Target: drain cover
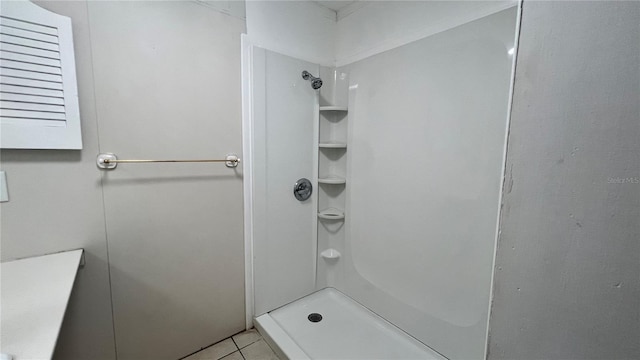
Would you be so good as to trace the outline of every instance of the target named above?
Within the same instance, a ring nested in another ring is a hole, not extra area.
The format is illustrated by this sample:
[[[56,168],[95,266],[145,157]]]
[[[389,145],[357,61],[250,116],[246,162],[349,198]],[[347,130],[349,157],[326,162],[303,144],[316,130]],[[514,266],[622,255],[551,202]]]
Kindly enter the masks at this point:
[[[312,313],[308,315],[308,320],[315,323],[318,322],[320,322],[322,319],[323,318],[321,314],[317,313]]]

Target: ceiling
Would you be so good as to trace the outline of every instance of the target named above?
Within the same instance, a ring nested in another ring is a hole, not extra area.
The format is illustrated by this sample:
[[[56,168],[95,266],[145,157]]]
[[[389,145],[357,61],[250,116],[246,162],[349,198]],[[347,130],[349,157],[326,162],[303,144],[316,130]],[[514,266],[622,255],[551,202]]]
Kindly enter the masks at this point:
[[[313,0],[317,3],[336,12],[349,5],[358,1],[359,0]]]

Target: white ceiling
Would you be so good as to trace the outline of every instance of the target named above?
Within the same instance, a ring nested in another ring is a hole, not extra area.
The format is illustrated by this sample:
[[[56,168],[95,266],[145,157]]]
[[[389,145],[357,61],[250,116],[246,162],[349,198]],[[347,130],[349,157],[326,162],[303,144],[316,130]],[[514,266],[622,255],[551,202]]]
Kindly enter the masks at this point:
[[[336,12],[349,5],[358,1],[359,0],[313,0],[317,3]]]

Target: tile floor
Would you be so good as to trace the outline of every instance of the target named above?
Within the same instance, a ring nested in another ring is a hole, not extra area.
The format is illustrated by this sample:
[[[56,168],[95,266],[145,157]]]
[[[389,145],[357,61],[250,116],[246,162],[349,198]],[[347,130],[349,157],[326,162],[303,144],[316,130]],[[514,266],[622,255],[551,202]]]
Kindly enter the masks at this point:
[[[251,329],[235,335],[201,350],[182,359],[183,360],[217,360],[221,359],[226,360],[280,360],[260,335],[255,329]]]

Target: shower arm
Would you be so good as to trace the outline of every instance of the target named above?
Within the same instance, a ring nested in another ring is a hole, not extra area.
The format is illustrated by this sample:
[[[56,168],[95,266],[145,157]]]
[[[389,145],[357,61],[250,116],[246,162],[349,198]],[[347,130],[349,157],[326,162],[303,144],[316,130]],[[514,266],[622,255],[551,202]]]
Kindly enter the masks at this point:
[[[311,85],[314,90],[317,90],[321,88],[323,84],[323,82],[321,78],[313,76],[312,74],[305,70],[301,73],[303,80],[307,80],[311,82]]]

